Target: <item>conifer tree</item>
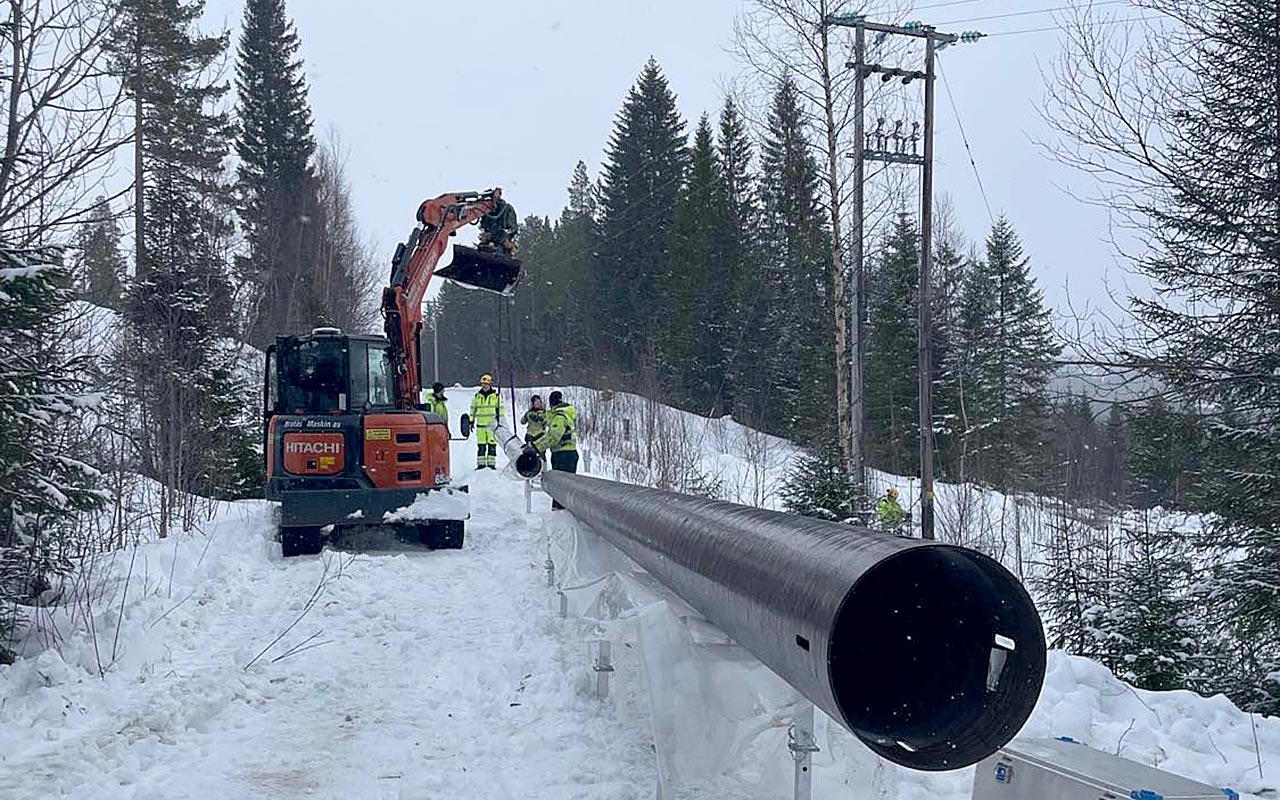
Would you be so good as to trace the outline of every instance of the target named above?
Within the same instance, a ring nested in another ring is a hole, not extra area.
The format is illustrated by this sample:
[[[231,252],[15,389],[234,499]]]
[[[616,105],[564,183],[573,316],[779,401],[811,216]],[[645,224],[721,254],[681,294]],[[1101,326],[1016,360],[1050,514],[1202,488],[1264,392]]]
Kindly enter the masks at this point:
[[[758,400],[767,404],[772,431],[815,445],[835,436],[834,371],[834,304],[828,271],[829,235],[819,201],[819,172],[810,147],[802,103],[794,81],[788,76],[780,81],[771,104],[761,148],[760,184],[762,248],[769,254],[760,275],[762,295],[749,322],[752,340],[747,344],[768,357],[754,377],[756,386],[767,387],[769,395]]]
[[[879,258],[872,268],[867,288],[868,332],[864,393],[867,422],[868,456],[871,464],[898,474],[914,474],[918,463],[918,352],[916,298],[920,255],[918,231],[909,216],[900,215],[885,242]]]
[[[654,290],[673,268],[667,249],[679,193],[688,163],[685,128],[676,107],[676,98],[655,59],[650,59],[630,91],[617,117],[607,149],[601,177],[599,257],[593,273],[593,307],[600,320],[600,332],[614,364],[626,374],[634,374],[647,352],[664,310],[654,302]]]
[[[1110,593],[1110,607],[1101,628],[1113,657],[1118,676],[1139,688],[1159,691],[1202,687],[1206,676],[1205,621],[1191,595],[1200,582],[1193,547],[1184,532],[1165,528],[1149,512],[1124,527],[1123,538],[1126,554],[1117,562],[1115,591]]]
[[[734,322],[724,279],[725,252],[737,236],[731,225],[729,202],[709,119],[703,115],[695,132],[688,175],[678,199],[670,246],[670,270],[660,286],[665,315],[659,341],[661,360],[669,375],[682,390],[685,406],[704,412],[716,402],[727,356],[727,332]]]
[[[986,243],[986,259],[975,266],[962,292],[960,359],[967,425],[965,450],[977,454],[978,477],[1002,488],[1025,483],[1047,447],[1042,423],[1047,409],[1046,388],[1060,347],[1053,338],[1048,311],[1044,308],[1042,294],[1035,286],[1020,241],[1006,218],[998,218]]]
[[[528,216],[520,226],[520,254],[528,279],[523,281],[507,304],[510,321],[509,329],[505,317],[500,332],[512,339],[509,350],[511,363],[505,371],[518,382],[536,382],[560,363],[562,345],[565,340],[562,325],[562,301],[554,276],[559,267],[556,231],[546,217]]]
[[[747,325],[760,301],[761,271],[760,215],[757,180],[752,166],[753,150],[746,124],[732,96],[726,98],[720,112],[717,141],[717,155],[720,163],[726,203],[728,237],[717,270],[721,289],[725,294],[729,323],[725,328],[725,359],[720,377],[721,387],[711,412],[738,409],[740,388],[750,386],[755,379],[749,373],[750,357],[744,355],[744,345],[747,341]]]
[[[1030,581],[1043,613],[1047,643],[1051,647],[1098,660],[1114,670],[1116,662],[1107,634],[1112,592],[1116,589],[1116,545],[1109,529],[1092,526],[1078,507],[1060,500],[1051,500],[1048,507],[1050,534],[1044,554],[1045,560]]]
[[[301,41],[285,11],[285,0],[247,0],[236,65],[236,80],[239,128],[237,134],[239,212],[250,252],[239,265],[240,274],[261,289],[251,337],[254,344],[265,347],[277,333],[297,332],[324,312],[308,307],[309,296],[320,292],[308,270],[308,254],[315,231],[309,224],[315,212],[315,187],[309,163],[315,147],[302,63],[297,54]]]
[[[839,443],[833,437],[800,455],[788,475],[782,491],[783,506],[792,513],[835,521],[844,521],[854,517],[859,505],[860,488],[845,470]]]
[[[599,317],[590,311],[589,300],[590,282],[595,266],[595,250],[599,240],[598,203],[596,188],[591,180],[585,162],[577,161],[568,189],[568,202],[561,214],[556,227],[556,256],[547,279],[551,284],[551,299],[549,303],[556,327],[563,335],[556,365],[544,365],[544,370],[556,369],[572,373],[598,360],[594,352]]]
[[[1155,395],[1140,409],[1133,413],[1131,421],[1132,439],[1130,462],[1133,479],[1133,501],[1143,508],[1162,506],[1169,509],[1182,509],[1188,506],[1192,483],[1200,472],[1206,446],[1201,426],[1194,415],[1172,409],[1161,395]]]
[[[125,261],[120,249],[121,233],[109,202],[103,197],[99,197],[76,233],[74,274],[76,283],[80,288],[80,297],[94,304],[108,308],[118,308],[121,301],[122,287],[125,276]]]
[[[1235,671],[1229,692],[1242,707],[1274,713],[1280,708],[1280,434],[1280,383],[1277,379],[1276,309],[1280,307],[1280,249],[1276,245],[1280,119],[1276,105],[1275,65],[1280,62],[1280,30],[1275,3],[1265,0],[1205,0],[1194,5],[1174,0],[1157,0],[1146,5],[1170,23],[1152,31],[1151,45],[1136,53],[1105,35],[1076,36],[1051,100],[1053,122],[1071,139],[1059,155],[1100,180],[1123,217],[1147,222],[1137,268],[1156,290],[1132,303],[1141,335],[1120,348],[1127,364],[1167,391],[1173,407],[1201,414],[1212,460],[1198,479],[1195,493],[1210,511],[1218,565],[1214,635],[1230,643]]]
[[[759,214],[756,183],[752,170],[753,151],[746,123],[741,114],[733,97],[727,96],[720,111],[716,149],[721,169],[728,210],[734,228],[740,232],[740,242],[747,247],[757,243],[758,236],[757,227]]]
[[[207,80],[210,68],[226,49],[226,36],[203,36],[194,27],[204,3],[178,0],[121,0],[115,56],[140,122],[144,222],[141,260],[125,301],[126,332],[116,357],[122,373],[129,376],[139,469],[162,482],[162,534],[172,522],[190,523],[191,506],[185,499],[192,493],[217,493],[238,453],[251,446],[252,431],[240,423],[245,409],[253,407],[252,394],[234,380],[233,354],[224,339],[233,332],[227,267],[217,243],[229,227],[230,193],[221,181],[229,130],[228,117],[215,106],[227,87]],[[213,396],[239,398],[233,403],[210,403]]]
[[[960,301],[967,263],[960,250],[960,238],[949,225],[949,215],[940,214],[935,219],[935,235],[936,247],[933,257],[933,294],[932,363],[933,409],[937,465],[940,475],[956,478],[961,414],[958,379],[955,369],[954,351],[958,345],[960,321]]]
[[[1131,436],[1128,418],[1119,405],[1113,404],[1108,412],[1103,432],[1106,449],[1102,465],[1102,478],[1105,488],[1105,497],[1113,502],[1128,502],[1130,494],[1130,480]]]
[[[86,357],[58,346],[71,300],[70,278],[58,249],[17,250],[0,246],[0,405],[0,553],[0,664],[13,660],[4,645],[22,617],[22,607],[48,586],[51,577],[69,572],[73,548],[68,540],[74,513],[99,507],[105,495],[94,487],[99,473],[64,447],[63,427],[78,424],[80,415],[94,402],[85,381],[89,365]]]

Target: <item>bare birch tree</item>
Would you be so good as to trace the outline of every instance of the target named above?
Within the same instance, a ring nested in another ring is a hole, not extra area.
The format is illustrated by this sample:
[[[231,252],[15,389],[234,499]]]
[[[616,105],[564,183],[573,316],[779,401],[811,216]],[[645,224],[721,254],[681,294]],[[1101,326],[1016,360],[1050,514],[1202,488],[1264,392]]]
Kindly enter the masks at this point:
[[[3,150],[0,154],[0,232],[13,246],[32,246],[82,220],[91,210],[98,194],[110,201],[128,192],[128,187],[103,191],[112,171],[115,152],[131,140],[125,121],[122,86],[110,74],[108,61],[102,52],[116,13],[105,0],[8,0],[8,17],[0,20],[0,123],[4,131]]]
[[[851,208],[853,165],[847,155],[853,147],[855,73],[844,66],[853,54],[851,33],[824,24],[830,17],[855,11],[891,16],[902,6],[888,1],[874,9],[846,0],[753,0],[736,22],[734,52],[765,87],[776,87],[784,76],[791,76],[805,102],[813,129],[820,133],[814,144],[823,168],[824,198],[831,228],[830,273],[835,305],[835,363],[838,371],[837,390],[838,433],[846,462],[851,459],[852,429],[850,374],[853,343],[849,312],[857,287],[850,284],[858,278],[851,262],[848,215],[857,211]],[[866,194],[864,211],[868,231],[875,229],[876,221],[901,202],[901,176],[893,175]],[[866,83],[868,113],[892,101],[890,93],[877,82]],[[889,42],[874,42],[868,53],[888,58]]]

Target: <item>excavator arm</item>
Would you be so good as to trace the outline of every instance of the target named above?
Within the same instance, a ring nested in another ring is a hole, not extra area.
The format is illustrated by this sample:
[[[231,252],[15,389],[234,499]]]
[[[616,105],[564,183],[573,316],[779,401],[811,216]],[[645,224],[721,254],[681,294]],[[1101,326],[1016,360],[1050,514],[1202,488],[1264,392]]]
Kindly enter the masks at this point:
[[[417,212],[418,225],[397,249],[393,257],[390,284],[383,290],[382,307],[385,332],[390,344],[389,353],[395,373],[397,408],[414,408],[418,403],[421,389],[418,342],[422,325],[422,302],[432,275],[436,274],[473,287],[504,293],[510,292],[520,276],[520,262],[501,252],[480,250],[455,245],[453,263],[437,271],[436,266],[451,238],[459,228],[476,223],[498,205],[498,194],[491,190],[486,192],[448,193],[422,203]]]

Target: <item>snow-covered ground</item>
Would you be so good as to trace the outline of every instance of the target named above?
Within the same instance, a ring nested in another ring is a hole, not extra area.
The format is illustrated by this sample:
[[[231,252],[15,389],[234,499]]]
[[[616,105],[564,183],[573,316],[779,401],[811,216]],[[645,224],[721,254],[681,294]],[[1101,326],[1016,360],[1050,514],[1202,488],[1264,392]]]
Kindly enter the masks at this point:
[[[469,477],[475,449],[468,443],[454,443],[455,472],[471,485],[472,514],[464,550],[351,556],[329,550],[319,558],[282,559],[272,535],[272,507],[260,501],[223,505],[202,534],[147,544],[95,565],[101,578],[89,631],[81,607],[54,617],[65,638],[61,646],[0,670],[0,798],[219,798],[632,798],[652,795],[653,753],[644,725],[619,725],[616,707],[601,707],[586,695],[569,660],[577,656],[573,643],[560,634],[542,567],[546,555],[536,516],[525,518],[520,483],[491,472]],[[270,643],[307,611],[278,643]]]
[[[552,516],[542,495],[526,515],[522,484],[501,471],[472,474],[474,445],[456,441],[453,450],[456,479],[471,483],[471,518],[463,551],[323,555],[284,561],[272,536],[271,505],[260,502],[222,504],[201,532],[147,543],[94,562],[89,598],[51,612],[19,663],[0,670],[0,798],[466,798],[651,798],[664,763],[670,795],[694,799],[788,797],[791,763],[785,747],[787,688],[651,587],[621,605],[615,564],[591,563],[585,548],[603,546],[564,514]],[[1026,734],[1063,735],[1218,786],[1256,793],[1280,784],[1280,720],[1249,717],[1220,697],[1134,691],[1092,662],[1053,652],[1043,695]],[[814,797],[966,798],[974,770],[945,774],[914,773],[877,761],[848,734],[819,718]],[[734,483],[749,487],[754,466],[744,453],[753,436],[728,419],[709,423],[693,417],[706,433],[694,458],[701,470],[725,469]],[[611,695],[602,702],[591,695],[593,647],[601,639],[616,639]],[[639,451],[604,453],[602,435],[591,437],[596,473],[649,469]],[[566,620],[543,568],[549,553],[556,555],[558,583],[603,581],[579,592]],[[659,759],[659,746],[688,743],[705,730],[721,734],[673,758]],[[472,390],[450,389],[454,431]],[[637,621],[632,634],[610,629],[608,619]],[[766,452],[785,453],[786,443],[765,440]]]

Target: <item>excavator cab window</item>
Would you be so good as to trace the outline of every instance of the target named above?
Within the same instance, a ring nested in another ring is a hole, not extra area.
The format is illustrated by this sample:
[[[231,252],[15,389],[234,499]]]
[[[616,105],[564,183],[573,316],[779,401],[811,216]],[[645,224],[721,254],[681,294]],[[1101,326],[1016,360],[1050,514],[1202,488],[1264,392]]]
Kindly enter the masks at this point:
[[[350,407],[356,409],[379,407],[391,407],[394,403],[394,387],[393,376],[386,343],[379,342],[352,341],[349,348],[350,360],[351,390]]]
[[[338,413],[348,410],[347,341],[340,337],[283,341],[278,351],[278,370],[280,377],[280,393],[279,408],[285,413]]]

